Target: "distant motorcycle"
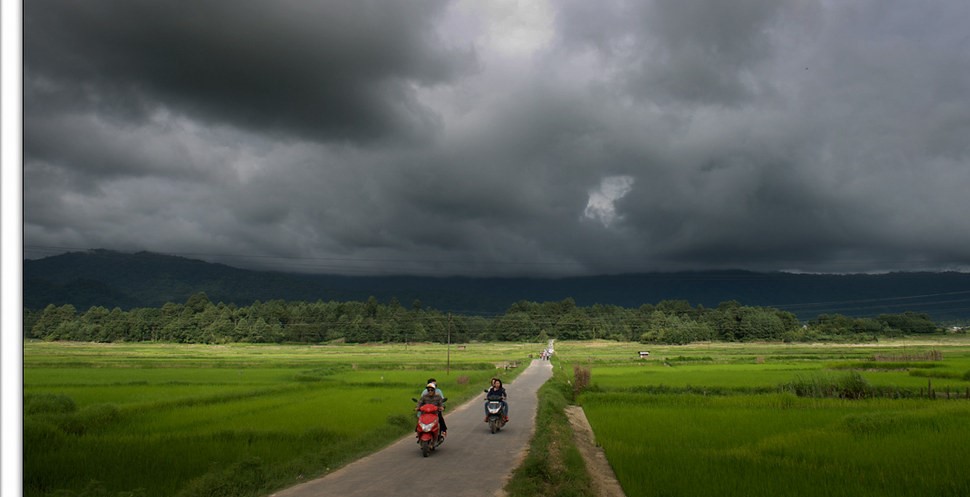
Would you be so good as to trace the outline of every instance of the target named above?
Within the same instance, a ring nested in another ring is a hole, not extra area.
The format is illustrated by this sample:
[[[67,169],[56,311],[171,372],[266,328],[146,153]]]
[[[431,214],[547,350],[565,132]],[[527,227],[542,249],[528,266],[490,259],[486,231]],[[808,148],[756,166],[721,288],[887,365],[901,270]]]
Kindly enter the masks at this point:
[[[418,408],[419,413],[417,425],[415,429],[417,441],[421,449],[423,457],[426,457],[444,442],[444,438],[441,434],[438,413],[441,408],[432,404],[425,404]],[[412,398],[413,401],[417,403],[417,399]]]
[[[503,400],[501,396],[495,395],[487,395],[485,404],[490,432],[493,434],[502,429],[506,423],[506,419],[503,413]],[[484,391],[488,394],[488,389]]]

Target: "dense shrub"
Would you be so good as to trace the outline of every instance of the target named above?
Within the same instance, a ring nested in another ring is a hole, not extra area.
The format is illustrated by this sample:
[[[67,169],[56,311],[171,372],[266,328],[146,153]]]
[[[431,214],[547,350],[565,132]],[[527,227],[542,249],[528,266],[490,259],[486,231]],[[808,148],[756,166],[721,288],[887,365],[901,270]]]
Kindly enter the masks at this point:
[[[791,392],[800,397],[819,398],[831,398],[860,399],[875,396],[876,393],[866,380],[855,370],[846,375],[835,378],[823,376],[798,377],[792,382],[782,386],[782,390]]]
[[[24,411],[26,415],[45,414],[64,414],[74,412],[77,408],[73,399],[66,395],[42,393],[43,394],[27,394],[24,398]]]
[[[94,404],[63,418],[60,423],[61,429],[70,434],[80,435],[103,428],[118,421],[121,416],[119,409],[114,404]]]
[[[23,428],[23,442],[25,447],[30,447],[34,450],[52,450],[62,445],[67,439],[65,433],[50,422],[35,419],[29,417],[24,419]]]
[[[574,399],[579,396],[582,392],[588,388],[590,384],[591,374],[591,369],[578,366],[573,366],[574,376],[572,387],[573,387],[573,397]]]

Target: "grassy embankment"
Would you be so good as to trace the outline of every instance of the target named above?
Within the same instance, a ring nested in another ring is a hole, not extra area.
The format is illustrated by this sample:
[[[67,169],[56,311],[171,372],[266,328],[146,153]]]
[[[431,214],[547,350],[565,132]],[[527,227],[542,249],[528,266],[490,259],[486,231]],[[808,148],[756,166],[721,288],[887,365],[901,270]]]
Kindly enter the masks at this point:
[[[384,446],[413,430],[412,398],[418,394],[428,377],[436,377],[451,402],[456,404],[477,395],[493,374],[510,380],[519,370],[496,370],[496,365],[525,359],[536,345],[518,344],[452,346],[449,359],[445,345],[331,346],[93,344],[29,342],[24,347],[24,490],[26,496],[257,496],[322,475],[358,457]]]
[[[578,365],[591,371],[591,385],[578,398],[628,497],[653,495],[798,496],[879,496],[970,495],[970,480],[964,466],[970,454],[970,341],[965,337],[950,337],[932,342],[901,341],[857,346],[825,346],[742,344],[654,348],[646,361],[635,358],[642,345],[605,343],[557,344],[557,352],[566,369]]]
[[[594,495],[584,461],[574,442],[571,427],[564,411],[573,395],[569,385],[571,372],[567,374],[557,359],[553,359],[554,377],[539,389],[538,407],[536,418],[536,431],[531,442],[529,452],[521,466],[517,468],[505,489],[509,497],[589,497]]]

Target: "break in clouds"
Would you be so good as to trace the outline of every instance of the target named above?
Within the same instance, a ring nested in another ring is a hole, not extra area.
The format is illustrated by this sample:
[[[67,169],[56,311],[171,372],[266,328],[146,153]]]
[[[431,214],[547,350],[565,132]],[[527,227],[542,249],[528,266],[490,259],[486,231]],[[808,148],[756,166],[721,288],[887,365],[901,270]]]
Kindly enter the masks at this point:
[[[567,275],[719,268],[840,272],[970,269],[970,34],[970,2],[901,0],[577,1],[198,1],[183,5],[143,0],[35,0],[24,4],[24,213],[26,258],[85,248],[171,253],[252,268],[357,274]]]

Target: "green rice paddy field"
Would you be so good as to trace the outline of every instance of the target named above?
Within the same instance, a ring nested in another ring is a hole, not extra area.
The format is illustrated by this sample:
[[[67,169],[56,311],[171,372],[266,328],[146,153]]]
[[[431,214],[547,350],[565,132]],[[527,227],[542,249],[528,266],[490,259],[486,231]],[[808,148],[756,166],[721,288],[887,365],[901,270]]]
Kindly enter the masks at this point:
[[[493,375],[511,379],[520,369],[505,369],[508,362],[525,362],[539,347],[527,344],[469,345],[462,347],[438,345],[325,346],[122,344],[92,344],[27,342],[24,349],[24,493],[28,496],[219,496],[261,495],[318,475],[387,444],[413,429],[413,401],[429,377],[435,377],[453,405],[479,393]]]
[[[638,344],[588,343],[560,343],[556,349],[561,368],[584,367],[590,371],[590,386],[577,397],[627,496],[970,496],[970,399],[970,341],[965,337],[942,337],[933,341],[899,340],[887,343],[855,345],[710,344],[649,349],[648,359],[639,359],[637,353],[648,348]],[[825,390],[800,387],[834,384],[836,395],[814,396],[805,393]]]
[[[512,378],[521,368],[504,369],[505,364],[525,361],[541,347],[535,344],[468,344],[463,348],[434,345],[279,346],[265,345],[90,344],[27,342],[24,349],[24,491],[27,496],[256,496],[315,477],[395,440],[413,429],[412,401],[429,375],[436,377],[453,404],[476,395],[492,375]],[[564,372],[578,366],[590,370],[591,384],[577,397],[628,496],[927,496],[970,496],[966,464],[970,456],[970,341],[966,337],[942,337],[933,341],[901,340],[862,345],[708,344],[673,347],[648,347],[634,343],[596,342],[557,342],[554,364]],[[848,385],[860,398],[810,396],[814,385]],[[650,356],[640,360],[638,351],[650,349]]]

